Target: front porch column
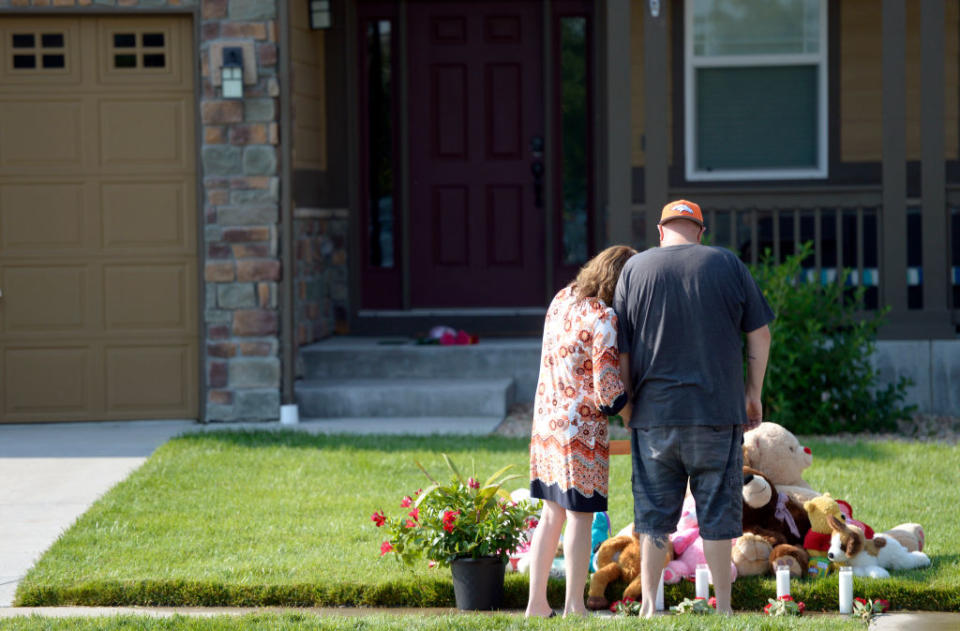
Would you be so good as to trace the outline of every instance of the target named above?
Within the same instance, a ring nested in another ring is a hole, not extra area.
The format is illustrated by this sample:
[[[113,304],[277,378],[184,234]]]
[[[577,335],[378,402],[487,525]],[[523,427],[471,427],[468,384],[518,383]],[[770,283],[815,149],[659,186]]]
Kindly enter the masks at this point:
[[[644,187],[646,247],[658,246],[658,234],[657,227],[660,211],[668,200],[668,142],[667,93],[668,89],[667,16],[670,9],[669,0],[660,0],[658,13],[655,17],[650,2],[644,2],[644,35],[643,58],[644,77],[643,88],[644,112]]]
[[[907,239],[906,208],[906,168],[905,27],[906,21],[905,0],[883,0],[882,5],[882,193],[880,255],[880,302],[890,306],[889,323],[885,330],[886,336],[896,336],[895,330],[900,328],[907,313],[906,252]]]
[[[945,148],[945,0],[924,0],[921,6],[921,127],[922,159],[921,168],[922,184],[923,304],[925,316],[935,328],[928,333],[932,337],[954,337],[949,303],[950,281],[948,277],[951,261],[948,238],[949,230],[949,216],[946,205]]]
[[[630,91],[631,69],[630,20],[630,0],[609,0],[606,4],[605,23],[606,44],[605,49],[606,83],[605,87],[606,115],[606,225],[606,244],[634,244],[631,221],[631,102]]]

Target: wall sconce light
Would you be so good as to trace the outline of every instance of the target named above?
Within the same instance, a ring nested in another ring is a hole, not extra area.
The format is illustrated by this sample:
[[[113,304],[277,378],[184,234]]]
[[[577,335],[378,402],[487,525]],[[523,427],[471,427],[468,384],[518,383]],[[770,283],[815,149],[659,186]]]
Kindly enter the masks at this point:
[[[330,0],[309,0],[310,4],[310,25],[312,30],[326,29],[330,28],[332,24],[332,17],[330,7]]]
[[[221,69],[222,97],[226,99],[236,99],[243,98],[243,56],[241,47],[225,47],[223,50],[223,63]]]

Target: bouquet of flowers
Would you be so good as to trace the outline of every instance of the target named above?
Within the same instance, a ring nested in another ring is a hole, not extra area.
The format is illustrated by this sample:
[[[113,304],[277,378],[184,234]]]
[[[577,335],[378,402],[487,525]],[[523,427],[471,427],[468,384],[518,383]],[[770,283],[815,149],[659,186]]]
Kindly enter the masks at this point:
[[[687,613],[694,614],[711,614],[716,613],[716,600],[714,596],[707,599],[701,597],[697,597],[693,599],[686,598],[677,605],[670,607],[670,610],[678,614],[683,614]]]
[[[869,622],[875,614],[885,613],[889,608],[889,602],[884,599],[867,600],[860,597],[855,597],[853,604],[853,611],[851,615],[854,617],[858,617],[867,622]]]
[[[465,480],[448,455],[442,454],[450,472],[448,481],[442,482],[433,477],[419,462],[415,463],[431,483],[428,487],[403,497],[399,503],[404,512],[400,517],[389,518],[381,509],[370,517],[377,527],[386,529],[387,537],[381,544],[380,555],[393,554],[409,566],[422,556],[439,566],[445,566],[455,559],[464,557],[475,558],[498,556],[506,560],[509,553],[521,544],[535,514],[535,506],[529,501],[514,502],[502,485],[521,476],[507,474],[512,465],[505,466],[481,483],[475,473]]]
[[[784,616],[791,615],[798,616],[802,615],[805,610],[805,604],[794,600],[791,595],[787,594],[775,599],[768,599],[768,603],[764,608],[764,613],[770,616]]]

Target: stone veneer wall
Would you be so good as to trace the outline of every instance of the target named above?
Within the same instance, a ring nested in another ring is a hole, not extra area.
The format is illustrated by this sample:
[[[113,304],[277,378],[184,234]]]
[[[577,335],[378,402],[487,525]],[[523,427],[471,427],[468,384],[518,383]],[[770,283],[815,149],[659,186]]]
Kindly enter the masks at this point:
[[[334,210],[296,209],[294,227],[296,237],[295,254],[296,263],[295,280],[296,340],[299,347],[335,334],[344,334],[348,332],[348,299],[347,240],[348,220],[346,211]]]
[[[145,14],[160,8],[199,9],[200,35],[198,58],[201,69],[200,117],[201,169],[198,179],[204,224],[202,261],[206,289],[205,324],[206,399],[200,397],[209,421],[276,419],[279,415],[281,370],[280,361],[278,296],[281,271],[279,252],[279,112],[277,0],[0,0],[0,9],[62,8],[65,13],[82,15],[86,7],[102,12],[115,7],[117,14]],[[252,42],[256,55],[258,82],[245,87],[243,100],[220,100],[220,88],[213,85],[209,57],[210,45],[219,40]]]

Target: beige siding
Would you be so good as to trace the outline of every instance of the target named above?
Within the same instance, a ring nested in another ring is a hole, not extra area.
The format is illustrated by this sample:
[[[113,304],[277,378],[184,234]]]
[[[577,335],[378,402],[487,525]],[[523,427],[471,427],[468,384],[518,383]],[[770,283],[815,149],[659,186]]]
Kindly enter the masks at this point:
[[[840,5],[840,70],[841,159],[845,162],[878,161],[882,160],[882,13],[873,0],[844,0]],[[921,90],[920,3],[907,3],[906,74],[906,112],[907,156],[909,160],[919,160],[921,155],[920,130]],[[949,2],[946,9],[945,30],[945,76],[945,138],[947,159],[956,159],[958,155],[958,58],[960,51],[958,36],[960,10],[956,2]]]
[[[643,149],[643,137],[645,120],[644,113],[643,91],[644,73],[643,67],[644,17],[649,3],[645,0],[633,0],[631,6],[631,102],[632,114],[631,118],[632,130],[632,166],[641,167],[645,164],[645,153]],[[672,165],[673,157],[673,104],[672,38],[673,34],[672,14],[667,3],[661,3],[667,13],[667,58],[665,62],[668,73],[667,121],[668,125],[668,160]]]
[[[324,31],[309,29],[308,2],[297,2],[291,4],[292,18],[292,61],[294,122],[293,165],[295,169],[326,170],[327,164],[325,95],[324,88],[325,80]]]

